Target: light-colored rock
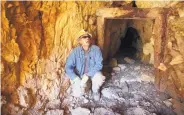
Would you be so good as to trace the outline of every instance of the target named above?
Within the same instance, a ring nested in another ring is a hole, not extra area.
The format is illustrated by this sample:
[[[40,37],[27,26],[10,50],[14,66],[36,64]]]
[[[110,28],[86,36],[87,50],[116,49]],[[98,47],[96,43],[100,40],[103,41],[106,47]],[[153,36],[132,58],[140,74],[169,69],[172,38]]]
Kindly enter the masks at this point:
[[[172,50],[172,42],[168,42],[168,44],[167,45],[168,49]]]
[[[154,82],[154,77],[153,76],[149,76],[145,74],[142,74],[141,77],[141,81],[148,82]]]
[[[118,64],[118,67],[122,68],[121,69],[121,71],[125,69],[127,67],[123,64]]]
[[[183,55],[179,55],[175,57],[174,57],[170,63],[170,65],[175,65],[180,64],[184,62],[184,60],[182,56]]]
[[[149,115],[150,114],[147,110],[143,110],[145,109],[138,107],[134,107],[136,108],[128,108],[128,109],[125,113],[125,115]]]
[[[15,41],[15,39],[12,39],[11,41],[6,44],[2,45],[2,55],[3,59],[4,59],[8,62],[13,62],[17,63],[19,60],[20,50],[18,45]]]
[[[17,90],[17,91],[19,98],[19,104],[24,107],[28,107],[29,106],[27,100],[28,102],[28,94],[27,90],[23,87],[19,87]]]
[[[119,67],[114,67],[113,70],[115,73],[119,73],[121,70],[121,68]]]
[[[113,89],[109,88],[104,88],[101,92],[103,96],[110,99],[113,98],[118,98],[118,96]]]
[[[164,101],[163,101],[167,107],[171,107],[172,105],[172,98]]]
[[[127,63],[132,64],[136,63],[134,62],[136,61],[127,57],[124,58],[124,59]]]
[[[153,64],[154,62],[154,42],[153,38],[150,39],[152,40],[148,43],[143,44],[143,52],[145,56],[149,56],[150,54],[149,60],[148,60],[150,64]]]
[[[148,43],[144,44],[143,48],[143,52],[145,55],[149,55],[149,54],[153,53],[154,49],[152,43]]]
[[[124,82],[120,81],[121,82],[120,85],[122,93],[125,93],[129,91],[127,84],[124,80]]]
[[[78,108],[71,110],[71,114],[74,115],[89,115],[90,114],[90,110],[89,110],[85,108],[78,107]]]
[[[138,66],[133,69],[135,70],[140,70],[140,66]]]
[[[40,95],[48,99],[49,100],[54,100],[58,99],[58,98],[60,91],[60,85],[62,84],[59,83],[59,79],[55,79],[52,81],[49,80],[44,78],[44,75],[40,80],[40,87],[41,85],[39,92]]]
[[[85,98],[84,101],[84,103],[88,103],[89,101],[89,100]]]
[[[180,8],[179,10],[178,8],[178,12],[180,17],[184,17],[184,8]]]
[[[162,63],[161,62],[158,68],[159,69],[163,71],[166,71],[167,69],[167,67]]]
[[[135,79],[129,78],[124,78],[124,76],[122,76],[121,80],[120,78],[120,83],[129,82],[141,82],[141,78],[133,78]]]
[[[100,108],[96,108],[94,111],[94,115],[121,115],[119,114],[114,112],[110,109]]]
[[[62,110],[57,109],[55,110],[51,110],[47,111],[45,115],[64,115],[64,111]]]
[[[127,90],[129,89],[125,88],[128,86],[124,86],[126,87],[122,89],[116,89],[115,91],[113,87],[111,87],[102,89],[101,93],[102,93],[103,96],[109,99],[116,99],[121,100],[119,99],[125,100],[121,98],[123,97],[120,97],[118,93],[123,92],[129,92]]]

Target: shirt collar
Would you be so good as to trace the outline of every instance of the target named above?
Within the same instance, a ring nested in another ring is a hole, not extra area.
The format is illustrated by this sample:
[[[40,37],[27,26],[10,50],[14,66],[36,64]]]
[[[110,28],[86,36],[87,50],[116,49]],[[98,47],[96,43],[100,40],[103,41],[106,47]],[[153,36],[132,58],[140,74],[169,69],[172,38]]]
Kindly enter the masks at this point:
[[[84,52],[84,50],[80,44],[80,50]],[[91,44],[88,51],[89,52],[93,49],[91,48],[92,46]]]

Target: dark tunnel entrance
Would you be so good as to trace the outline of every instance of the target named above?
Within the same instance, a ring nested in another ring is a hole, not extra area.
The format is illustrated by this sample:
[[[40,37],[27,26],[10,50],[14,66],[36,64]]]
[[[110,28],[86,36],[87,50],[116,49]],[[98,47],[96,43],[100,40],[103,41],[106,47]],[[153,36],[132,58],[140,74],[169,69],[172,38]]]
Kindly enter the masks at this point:
[[[116,59],[117,59],[118,63],[126,63],[124,59],[132,59],[137,61],[139,60],[139,56],[138,55],[142,49],[141,47],[140,49],[141,40],[138,32],[135,28],[131,27],[128,27],[126,32],[125,36],[124,36],[120,38],[121,40],[121,44],[119,48],[119,49],[115,55]]]

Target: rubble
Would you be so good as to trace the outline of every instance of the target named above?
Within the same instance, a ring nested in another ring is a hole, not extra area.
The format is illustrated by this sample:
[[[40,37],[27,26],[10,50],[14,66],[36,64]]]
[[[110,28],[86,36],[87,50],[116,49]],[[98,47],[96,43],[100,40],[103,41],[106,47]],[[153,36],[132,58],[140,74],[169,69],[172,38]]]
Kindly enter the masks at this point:
[[[112,110],[103,108],[96,108],[94,111],[94,115],[121,115],[117,113],[114,113]]]
[[[102,91],[102,95],[107,98],[112,99],[118,99],[119,97],[117,93],[113,88],[109,87],[110,88],[104,88]]]
[[[90,110],[89,110],[85,108],[78,107],[78,108],[71,110],[71,114],[74,115],[89,115],[90,114]]]
[[[134,107],[136,108],[128,108],[128,109],[125,113],[125,115],[154,115],[148,112],[148,111],[144,109],[139,107]]]
[[[67,97],[63,102],[69,109],[72,115],[122,115],[120,114],[129,115],[155,115],[158,113],[160,114],[175,115],[174,111],[171,108],[169,104],[170,104],[168,99],[167,101],[168,96],[164,93],[160,93],[160,95],[159,95],[154,86],[154,77],[153,68],[151,65],[137,64],[131,65],[133,64],[125,64],[121,66],[124,67],[125,65],[125,69],[119,70],[119,72],[115,74],[113,72],[106,75],[106,77],[110,77],[112,73],[113,73],[113,76],[109,80],[105,82],[101,90],[101,98],[99,101],[95,101],[92,96],[87,95],[77,98],[73,98],[69,93]],[[162,97],[159,96],[163,95]]]
[[[45,115],[64,115],[64,111],[62,110],[57,109],[55,110],[51,110],[47,111]]]

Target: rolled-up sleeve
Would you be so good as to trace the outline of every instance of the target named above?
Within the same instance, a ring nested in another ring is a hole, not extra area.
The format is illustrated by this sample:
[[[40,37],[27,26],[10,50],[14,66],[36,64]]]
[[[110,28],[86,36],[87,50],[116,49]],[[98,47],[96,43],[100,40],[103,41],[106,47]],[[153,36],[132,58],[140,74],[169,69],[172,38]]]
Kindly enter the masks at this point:
[[[74,50],[73,50],[67,59],[65,66],[65,70],[67,75],[68,75],[71,80],[72,80],[77,76],[74,71],[75,65],[76,67],[75,59],[75,55]]]
[[[95,49],[95,55],[94,53],[95,57],[95,65],[87,74],[88,76],[93,77],[94,76],[96,72],[101,71],[103,66],[102,62],[103,60],[102,54],[100,48],[96,48],[98,49]]]

